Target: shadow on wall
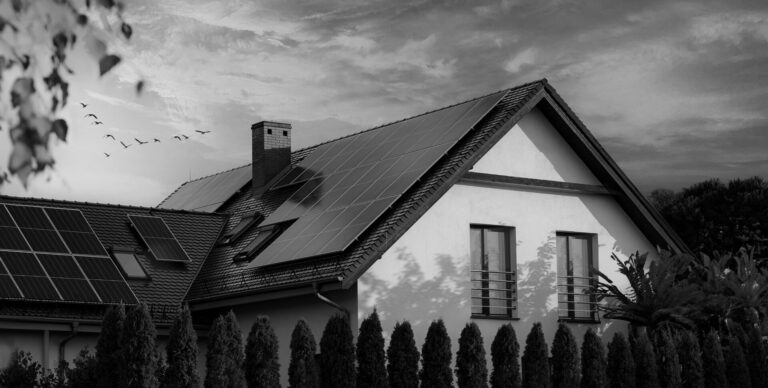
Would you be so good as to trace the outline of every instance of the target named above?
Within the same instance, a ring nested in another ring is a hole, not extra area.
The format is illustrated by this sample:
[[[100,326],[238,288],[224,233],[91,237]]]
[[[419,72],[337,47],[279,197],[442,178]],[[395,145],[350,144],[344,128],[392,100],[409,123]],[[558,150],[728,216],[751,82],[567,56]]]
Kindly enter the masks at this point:
[[[537,248],[536,260],[523,262],[518,265],[518,316],[521,321],[531,325],[536,322],[557,321],[557,275],[554,266],[556,262],[556,245],[553,231],[544,244]]]

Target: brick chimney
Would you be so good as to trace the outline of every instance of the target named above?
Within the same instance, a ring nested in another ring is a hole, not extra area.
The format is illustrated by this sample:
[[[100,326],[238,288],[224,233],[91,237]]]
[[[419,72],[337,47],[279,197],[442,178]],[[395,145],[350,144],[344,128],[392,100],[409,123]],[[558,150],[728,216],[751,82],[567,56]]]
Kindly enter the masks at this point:
[[[289,164],[291,159],[291,124],[266,121],[262,121],[251,126],[252,134],[252,185],[254,192],[259,191]]]

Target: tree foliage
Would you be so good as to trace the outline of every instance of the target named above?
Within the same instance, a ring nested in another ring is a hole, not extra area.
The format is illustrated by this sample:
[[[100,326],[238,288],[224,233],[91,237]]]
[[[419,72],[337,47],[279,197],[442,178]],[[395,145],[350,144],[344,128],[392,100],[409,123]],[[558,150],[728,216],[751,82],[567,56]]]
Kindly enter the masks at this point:
[[[704,377],[701,351],[698,340],[695,334],[691,331],[681,331],[677,338],[676,344],[681,368],[680,371],[682,386],[684,388],[704,388]]]
[[[124,329],[121,346],[125,365],[125,372],[124,379],[126,388],[156,388],[159,384],[156,374],[158,363],[158,355],[155,342],[156,336],[156,330],[146,305],[140,304],[127,312],[124,324]]]
[[[42,369],[41,365],[36,361],[34,361],[30,353],[22,350],[15,350],[12,356],[10,365],[0,371],[0,387],[33,387],[37,385],[39,376]]]
[[[291,358],[289,366],[289,388],[315,388],[320,387],[318,369],[315,359],[316,347],[316,343],[313,335],[306,322],[303,319],[298,322],[293,331],[290,345],[291,353]]]
[[[198,354],[197,335],[194,329],[191,314],[188,306],[184,305],[175,320],[170,331],[168,344],[166,348],[166,358],[167,366],[163,378],[163,386],[169,388],[195,388],[199,386],[199,378],[197,370],[197,358]]]
[[[345,316],[335,315],[328,320],[320,341],[320,377],[321,387],[326,388],[354,388],[356,383],[355,358],[355,351],[351,329],[348,320]]]
[[[99,378],[101,377],[97,357],[92,354],[86,347],[79,352],[78,356],[74,359],[72,368],[66,368],[66,372],[65,372],[67,384],[65,386],[69,388],[89,388],[98,386]],[[120,387],[123,385],[116,385],[112,387]],[[122,382],[117,383],[121,384]]]
[[[488,375],[486,361],[486,355],[483,343],[482,335],[476,323],[471,322],[466,324],[460,335],[459,342],[459,349],[457,353],[456,364],[456,375],[459,388],[488,388]]]
[[[766,365],[766,351],[759,328],[753,326],[749,331],[746,343],[746,347],[745,351],[751,378],[752,386],[757,387],[768,385],[768,365]]]
[[[725,370],[729,388],[752,388],[750,373],[740,341],[736,338],[732,336],[724,337],[724,345],[723,350],[725,361]]]
[[[505,324],[500,327],[497,332],[491,347],[493,369],[491,375],[491,388],[521,388],[521,380],[519,356],[519,344],[517,340],[516,334],[511,324]]]
[[[363,320],[359,331],[356,351],[357,353],[357,387],[384,388],[389,387],[387,375],[384,341],[381,324],[376,309],[367,317]]]
[[[561,323],[558,327],[552,345],[552,388],[578,388],[580,385],[580,361],[578,345],[575,338],[567,325]]]
[[[245,377],[243,371],[243,345],[242,334],[234,312],[230,310],[226,315],[221,315],[215,319],[210,329],[208,340],[208,350],[206,356],[206,377],[204,383],[205,388],[240,388],[246,386]]]
[[[390,388],[418,388],[419,384],[419,368],[418,364],[420,355],[415,342],[413,331],[409,322],[404,321],[401,323],[396,323],[390,339],[390,343],[387,352],[387,357],[388,361],[387,368]]]
[[[68,123],[57,116],[68,102],[70,84],[67,76],[74,74],[67,61],[78,45],[85,45],[86,51],[94,58],[99,68],[99,75],[104,75],[121,61],[120,57],[108,51],[108,43],[130,38],[133,29],[123,19],[124,2],[119,0],[75,2],[64,0],[13,0],[0,3],[0,30],[5,44],[0,45],[0,89],[4,90],[0,99],[0,130],[5,129],[9,131],[12,147],[7,168],[11,175],[16,175],[25,187],[30,175],[52,167],[55,161],[49,149],[53,137],[67,141]],[[5,179],[4,175],[0,179],[0,186]],[[90,20],[101,20],[95,24]]]
[[[617,332],[608,346],[607,366],[606,371],[610,388],[636,388],[636,373],[635,364],[630,347],[622,333]]]
[[[453,383],[453,375],[451,369],[451,341],[442,319],[438,319],[430,324],[422,349],[422,369],[420,373],[421,388],[437,388],[451,386]]]
[[[547,344],[540,323],[535,323],[532,328],[526,339],[526,344],[522,358],[522,384],[523,388],[548,388],[552,387],[549,365]]]
[[[602,341],[592,328],[589,328],[585,334],[582,346],[582,376],[581,387],[586,388],[605,388],[608,386],[606,374],[606,363],[605,352]]]
[[[630,343],[632,348],[633,358],[635,362],[636,374],[636,388],[660,388],[656,358],[653,346],[645,330],[641,330],[635,335],[630,337]]]
[[[280,388],[280,368],[278,352],[279,348],[278,338],[273,329],[269,318],[265,316],[258,316],[252,326],[246,342],[245,353],[245,376],[249,388],[254,388],[258,387],[267,388]]]
[[[658,371],[659,381],[662,388],[678,388],[682,387],[680,371],[680,363],[674,341],[672,337],[667,330],[659,330],[654,333],[656,356],[658,367]]]
[[[99,335],[95,349],[96,349],[95,362],[97,370],[98,380],[96,386],[100,388],[110,388],[119,387],[121,383],[125,380],[126,366],[122,349],[123,343],[124,325],[126,317],[125,308],[122,304],[109,307],[105,313],[102,322],[101,331]]]
[[[704,374],[704,388],[719,388],[727,386],[727,381],[725,367],[725,361],[720,339],[716,331],[712,330],[705,335],[702,347],[702,362]]]

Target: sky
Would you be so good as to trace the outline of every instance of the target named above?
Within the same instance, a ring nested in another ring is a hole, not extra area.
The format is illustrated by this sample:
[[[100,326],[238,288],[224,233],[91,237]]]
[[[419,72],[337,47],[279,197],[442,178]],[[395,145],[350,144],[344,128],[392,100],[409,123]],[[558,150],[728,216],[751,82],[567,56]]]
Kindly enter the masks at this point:
[[[25,190],[18,181],[0,186],[1,194],[109,203],[155,206],[183,182],[251,162],[250,125],[262,120],[292,123],[293,149],[297,149],[540,78],[546,77],[632,180],[645,194],[656,188],[678,189],[712,177],[726,180],[768,174],[768,2],[762,1],[505,0],[479,1],[320,0],[308,2],[277,0],[128,0],[125,17],[135,32],[129,43],[114,46],[125,60],[105,77],[98,78],[93,64],[74,53],[69,64],[77,70],[71,90],[71,101],[60,115],[70,123],[69,142],[52,145],[56,169],[35,176]],[[105,125],[94,127],[84,114],[94,112]],[[146,80],[146,90],[138,97],[133,88],[138,79]],[[104,135],[109,134],[132,145],[126,149]],[[8,155],[8,141],[1,139],[0,155]],[[162,141],[138,146],[134,139]],[[189,140],[172,139],[184,133]],[[75,102],[90,104],[85,109]]]

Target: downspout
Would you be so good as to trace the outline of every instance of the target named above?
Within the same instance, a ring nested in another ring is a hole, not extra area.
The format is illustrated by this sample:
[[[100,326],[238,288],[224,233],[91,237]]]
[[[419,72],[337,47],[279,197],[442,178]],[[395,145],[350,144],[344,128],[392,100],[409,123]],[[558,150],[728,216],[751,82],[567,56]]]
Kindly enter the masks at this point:
[[[60,342],[59,347],[59,363],[66,360],[65,352],[66,348],[66,344],[78,334],[79,322],[72,322],[71,327],[71,334],[66,337]],[[62,369],[60,372],[61,373],[65,372]]]
[[[315,293],[319,300],[325,303],[342,312],[346,318],[349,323],[350,318],[350,314],[349,310],[337,303],[328,298],[320,293],[320,287],[318,283],[314,283],[313,285]]]

